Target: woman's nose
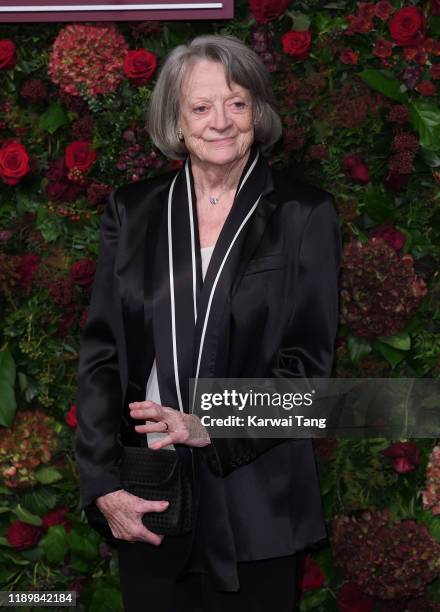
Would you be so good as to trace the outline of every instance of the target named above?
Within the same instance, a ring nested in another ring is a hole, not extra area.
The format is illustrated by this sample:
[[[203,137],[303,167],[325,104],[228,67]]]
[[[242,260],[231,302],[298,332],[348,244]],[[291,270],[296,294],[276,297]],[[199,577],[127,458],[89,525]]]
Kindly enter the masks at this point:
[[[212,127],[218,130],[224,130],[231,126],[232,122],[231,118],[223,106],[218,106],[220,107],[214,109],[214,112],[212,122]]]

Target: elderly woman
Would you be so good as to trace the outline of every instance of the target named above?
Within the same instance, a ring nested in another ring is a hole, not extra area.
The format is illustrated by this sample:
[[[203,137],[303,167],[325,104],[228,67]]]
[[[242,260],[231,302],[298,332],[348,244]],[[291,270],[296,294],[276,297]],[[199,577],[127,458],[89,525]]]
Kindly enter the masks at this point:
[[[151,139],[168,158],[186,160],[179,171],[121,187],[112,192],[102,219],[99,258],[88,319],[82,338],[78,378],[78,428],[75,448],[81,483],[81,503],[92,525],[98,512],[107,522],[117,549],[125,609],[131,611],[205,612],[262,611],[292,612],[295,604],[296,552],[326,536],[312,445],[308,439],[212,439],[189,405],[189,378],[328,377],[331,371],[337,322],[337,281],[340,258],[339,227],[332,194],[271,169],[263,156],[282,135],[268,73],[256,54],[234,37],[200,36],[174,49],[165,60],[151,99],[148,122]],[[145,527],[141,519],[147,512],[164,512],[168,501],[142,499],[123,489],[119,469],[122,446],[147,445],[192,454],[199,501],[194,529],[184,535],[164,536]]]

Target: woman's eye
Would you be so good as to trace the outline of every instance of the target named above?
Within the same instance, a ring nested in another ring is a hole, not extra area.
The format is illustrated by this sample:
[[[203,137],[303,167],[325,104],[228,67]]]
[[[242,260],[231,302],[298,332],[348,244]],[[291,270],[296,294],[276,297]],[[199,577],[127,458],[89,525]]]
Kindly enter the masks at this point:
[[[203,113],[206,109],[208,107],[204,106],[199,106],[194,109],[194,111],[197,113]]]
[[[247,106],[246,105],[245,103],[240,101],[235,101],[237,102],[233,102],[233,106],[238,109],[243,109]]]

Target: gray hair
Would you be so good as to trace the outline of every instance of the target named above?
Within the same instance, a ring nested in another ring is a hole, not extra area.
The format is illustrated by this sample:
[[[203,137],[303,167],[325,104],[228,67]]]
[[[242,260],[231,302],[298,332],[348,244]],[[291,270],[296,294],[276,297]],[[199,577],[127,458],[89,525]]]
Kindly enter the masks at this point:
[[[188,153],[185,143],[178,138],[179,99],[183,80],[188,70],[198,59],[208,59],[223,64],[228,85],[233,81],[250,92],[256,117],[254,137],[262,153],[268,152],[281,136],[282,127],[270,81],[270,74],[257,54],[234,36],[204,35],[195,38],[187,44],[179,45],[170,52],[165,61],[159,75],[150,100],[148,116],[148,129],[151,140],[167,157],[174,159],[184,159]]]

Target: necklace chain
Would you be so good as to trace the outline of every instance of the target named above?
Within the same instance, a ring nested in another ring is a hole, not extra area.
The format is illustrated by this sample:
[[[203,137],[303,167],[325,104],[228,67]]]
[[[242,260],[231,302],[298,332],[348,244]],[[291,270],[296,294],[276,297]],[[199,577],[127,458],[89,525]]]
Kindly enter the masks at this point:
[[[209,201],[211,205],[216,205],[219,201],[219,199],[230,189],[228,188],[222,192],[218,195],[216,196],[212,193],[209,197]],[[232,169],[232,165],[227,175],[226,180],[228,179]],[[205,190],[198,185],[199,189],[205,194],[207,190]]]

